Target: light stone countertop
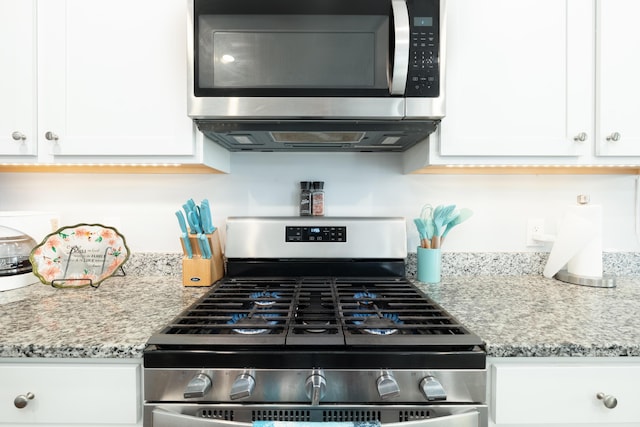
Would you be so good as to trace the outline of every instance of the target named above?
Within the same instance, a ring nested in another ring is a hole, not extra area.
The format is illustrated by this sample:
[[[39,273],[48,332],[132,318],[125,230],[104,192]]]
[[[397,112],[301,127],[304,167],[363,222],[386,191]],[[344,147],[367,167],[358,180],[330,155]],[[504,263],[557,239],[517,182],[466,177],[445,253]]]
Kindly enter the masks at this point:
[[[640,356],[640,315],[636,314],[640,299],[640,277],[617,278],[617,288],[599,289],[567,284],[536,275],[514,276],[445,276],[439,285],[417,285],[469,329],[485,340],[488,356],[497,357],[534,356]],[[183,287],[179,276],[110,277],[99,288],[57,289],[39,283],[20,289],[0,293],[0,357],[113,358],[140,358],[147,339],[207,291],[209,287]]]
[[[485,340],[488,357],[532,357],[565,356],[595,357],[640,356],[640,278],[617,278],[615,288],[594,288],[569,284],[540,276],[478,276],[445,278],[437,285],[418,285],[422,289],[465,326]]]
[[[39,283],[15,290],[0,292],[0,357],[111,358],[140,358],[146,342],[151,335],[160,329],[207,291],[210,287],[183,287],[179,276],[155,276],[145,277],[126,276],[107,279],[98,288],[58,289]]]

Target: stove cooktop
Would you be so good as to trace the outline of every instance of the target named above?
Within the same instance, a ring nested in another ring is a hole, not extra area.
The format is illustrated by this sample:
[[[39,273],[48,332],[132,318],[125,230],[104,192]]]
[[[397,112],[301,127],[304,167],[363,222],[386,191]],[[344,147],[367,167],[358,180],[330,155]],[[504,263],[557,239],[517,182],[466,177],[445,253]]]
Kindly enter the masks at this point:
[[[150,339],[149,343],[164,347],[214,346],[218,348],[226,346],[241,346],[245,348],[275,347],[286,348],[328,346],[334,348],[369,347],[397,349],[404,348],[439,350],[464,349],[483,345],[482,340],[467,329],[441,307],[404,278],[326,278],[320,277],[298,278],[227,278],[217,283],[212,290]]]

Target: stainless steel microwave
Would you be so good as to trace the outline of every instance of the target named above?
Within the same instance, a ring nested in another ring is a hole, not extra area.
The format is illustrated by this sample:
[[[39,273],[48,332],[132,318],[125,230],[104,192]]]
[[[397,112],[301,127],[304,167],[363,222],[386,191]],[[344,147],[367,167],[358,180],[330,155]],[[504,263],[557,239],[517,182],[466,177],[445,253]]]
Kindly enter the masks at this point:
[[[445,114],[444,93],[444,44],[445,0],[188,0],[188,114],[205,134],[231,150],[305,150],[346,149],[351,151],[403,151],[433,131]]]

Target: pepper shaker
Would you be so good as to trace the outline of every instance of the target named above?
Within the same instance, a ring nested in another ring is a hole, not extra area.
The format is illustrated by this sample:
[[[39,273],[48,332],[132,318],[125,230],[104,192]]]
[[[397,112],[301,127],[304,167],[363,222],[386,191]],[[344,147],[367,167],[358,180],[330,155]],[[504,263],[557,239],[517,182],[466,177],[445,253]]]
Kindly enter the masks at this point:
[[[301,193],[300,191],[300,201],[299,212],[300,216],[308,216],[312,215],[312,208],[311,183],[307,181],[302,181],[300,184]]]

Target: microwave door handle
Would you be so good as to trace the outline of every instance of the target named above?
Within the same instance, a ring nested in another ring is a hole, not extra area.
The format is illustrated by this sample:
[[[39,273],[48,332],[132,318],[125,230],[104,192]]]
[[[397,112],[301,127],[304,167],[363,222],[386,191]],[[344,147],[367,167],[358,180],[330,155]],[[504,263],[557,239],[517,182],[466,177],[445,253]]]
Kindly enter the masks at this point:
[[[410,32],[408,8],[405,0],[391,0],[392,7],[394,38],[395,39],[393,65],[390,86],[390,95],[401,95],[405,93],[409,63],[409,54]]]

